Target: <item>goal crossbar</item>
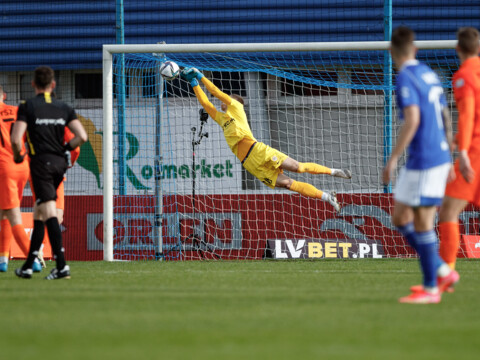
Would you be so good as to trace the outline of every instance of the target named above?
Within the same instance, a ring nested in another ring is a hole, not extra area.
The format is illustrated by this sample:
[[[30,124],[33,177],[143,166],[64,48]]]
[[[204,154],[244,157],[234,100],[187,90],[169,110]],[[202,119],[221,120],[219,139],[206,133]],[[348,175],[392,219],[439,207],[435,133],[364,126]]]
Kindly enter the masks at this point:
[[[187,53],[212,52],[291,52],[314,51],[347,51],[384,50],[388,50],[390,45],[390,41],[370,41],[368,42],[311,42],[289,43],[227,43],[205,44],[141,44],[119,45],[103,45],[104,57],[106,52],[111,54],[116,53],[179,53],[183,52]],[[439,40],[435,41],[416,41],[415,46],[420,49],[449,49],[454,48],[457,42],[456,40]]]

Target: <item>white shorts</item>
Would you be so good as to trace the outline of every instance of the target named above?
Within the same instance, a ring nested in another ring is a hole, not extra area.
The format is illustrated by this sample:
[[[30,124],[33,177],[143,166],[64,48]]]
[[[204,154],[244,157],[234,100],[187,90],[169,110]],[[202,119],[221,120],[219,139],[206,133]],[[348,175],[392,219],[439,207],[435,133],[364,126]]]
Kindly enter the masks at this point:
[[[419,170],[401,168],[394,191],[394,199],[398,202],[412,207],[425,206],[436,206],[441,205],[444,196],[447,179],[451,165],[449,162],[441,165],[427,169]]]

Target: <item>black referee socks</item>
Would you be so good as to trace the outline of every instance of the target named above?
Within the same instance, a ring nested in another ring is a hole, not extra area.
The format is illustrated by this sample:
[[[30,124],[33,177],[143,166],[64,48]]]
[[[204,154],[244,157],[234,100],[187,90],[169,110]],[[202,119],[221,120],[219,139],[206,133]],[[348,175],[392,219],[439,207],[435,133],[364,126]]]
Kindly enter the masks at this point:
[[[22,267],[23,270],[32,269],[33,263],[38,254],[38,252],[43,242],[45,231],[45,226],[43,221],[38,220],[34,220],[34,226],[31,238],[31,242],[29,252],[26,261]]]
[[[57,217],[52,217],[45,221],[52,249],[53,252],[56,258],[56,264],[57,269],[62,270],[66,264],[65,260],[63,247],[62,242],[62,237],[60,228]]]

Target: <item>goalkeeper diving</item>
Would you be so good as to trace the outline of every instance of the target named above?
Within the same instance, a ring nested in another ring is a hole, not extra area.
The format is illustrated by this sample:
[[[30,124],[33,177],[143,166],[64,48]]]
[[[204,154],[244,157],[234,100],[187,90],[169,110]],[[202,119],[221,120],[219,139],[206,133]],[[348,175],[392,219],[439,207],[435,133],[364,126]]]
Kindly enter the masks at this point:
[[[244,107],[244,101],[242,97],[236,94],[228,95],[220,90],[198,70],[194,68],[185,68],[181,73],[181,77],[190,83],[201,105],[212,118],[222,127],[227,144],[246,170],[272,189],[276,187],[285,188],[311,198],[320,199],[329,203],[339,212],[340,208],[335,192],[325,192],[310,184],[294,180],[284,174],[283,170],[299,173],[322,174],[348,179],[352,176],[350,170],[333,169],[314,163],[301,163],[289,157],[285,154],[255,139],[250,129]],[[205,93],[199,85],[200,80],[210,93],[221,101],[221,111],[217,111],[215,107],[208,99]]]

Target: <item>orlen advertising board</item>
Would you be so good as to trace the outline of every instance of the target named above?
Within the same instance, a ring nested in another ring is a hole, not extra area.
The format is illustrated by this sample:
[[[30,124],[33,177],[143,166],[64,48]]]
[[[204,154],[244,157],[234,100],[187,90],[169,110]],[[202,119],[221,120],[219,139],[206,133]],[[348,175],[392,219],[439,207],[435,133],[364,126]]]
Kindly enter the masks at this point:
[[[163,228],[165,249],[169,249],[181,239],[181,248],[177,248],[178,253],[171,251],[169,259],[199,259],[198,251],[189,235],[195,233],[206,247],[202,247],[209,257],[219,256],[225,259],[260,259],[266,256],[278,259],[303,258],[314,259],[343,258],[370,258],[415,256],[392,224],[390,218],[392,199],[388,194],[339,194],[339,200],[344,205],[339,214],[334,213],[329,205],[324,202],[295,195],[274,193],[267,195],[200,195],[196,197],[197,216],[192,218],[192,196],[177,196],[164,199]],[[74,260],[99,260],[103,258],[103,205],[101,196],[67,196],[63,235],[67,258]],[[119,196],[114,198],[115,248],[120,252],[137,253],[150,258],[155,253],[154,225],[154,196],[140,196]],[[479,210],[469,207],[461,216],[461,233],[473,236],[479,233]],[[32,202],[28,196],[22,206],[31,206]],[[462,242],[462,255],[466,247]]]

